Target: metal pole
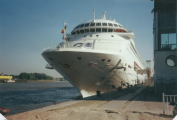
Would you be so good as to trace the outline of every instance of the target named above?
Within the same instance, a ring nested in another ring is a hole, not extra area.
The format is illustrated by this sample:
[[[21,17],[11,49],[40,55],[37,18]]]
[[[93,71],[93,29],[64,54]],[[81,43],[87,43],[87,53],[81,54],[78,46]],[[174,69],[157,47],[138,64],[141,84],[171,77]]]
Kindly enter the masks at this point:
[[[167,97],[167,115],[168,113],[168,95]]]
[[[171,106],[172,100],[170,95],[170,105],[171,107],[170,112],[172,112],[172,104]]]
[[[121,80],[121,90],[122,88],[123,82]]]
[[[162,92],[163,100],[163,114],[165,114],[165,99],[164,98],[165,94],[163,93]]]

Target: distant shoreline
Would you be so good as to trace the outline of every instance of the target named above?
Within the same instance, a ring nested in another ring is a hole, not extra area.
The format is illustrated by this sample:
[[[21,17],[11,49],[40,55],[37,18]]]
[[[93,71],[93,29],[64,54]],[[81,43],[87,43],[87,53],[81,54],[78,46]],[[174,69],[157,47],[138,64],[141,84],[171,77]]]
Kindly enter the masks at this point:
[[[27,82],[52,82],[59,81],[61,80],[27,80]],[[63,79],[63,81],[64,81],[64,80]],[[65,79],[65,81],[66,81],[66,80]]]

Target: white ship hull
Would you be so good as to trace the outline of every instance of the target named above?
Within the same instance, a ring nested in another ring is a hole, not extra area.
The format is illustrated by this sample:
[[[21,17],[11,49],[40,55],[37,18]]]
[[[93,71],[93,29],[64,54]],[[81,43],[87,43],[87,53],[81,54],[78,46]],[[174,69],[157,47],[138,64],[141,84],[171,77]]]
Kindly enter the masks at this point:
[[[126,57],[132,55],[125,55],[121,53],[115,54],[113,51],[113,53],[105,51],[95,50],[76,50],[68,51],[72,49],[64,49],[62,50],[57,50],[47,51],[43,52],[43,56],[52,66],[74,86],[80,91],[83,97],[87,97],[89,96],[96,95],[96,91],[100,91],[101,93],[105,93],[111,91],[112,91],[121,86],[121,80],[123,83],[127,83],[130,85],[135,85],[137,81],[137,76],[140,82],[145,78],[139,74],[138,77],[136,72],[128,67],[125,69],[123,68],[130,64],[134,64],[134,60],[130,60]],[[119,68],[121,69],[114,69],[115,67]],[[117,65],[120,60],[122,61]],[[109,63],[108,60],[112,60]],[[126,66],[124,65],[127,64]]]
[[[64,42],[59,44],[58,46],[53,49],[45,49],[42,55],[48,63],[64,77],[80,91],[83,97],[87,97],[89,96],[96,95],[97,91],[104,93],[117,89],[121,86],[121,82],[127,85],[133,85],[137,83],[138,80],[140,82],[144,81],[144,76],[136,74],[138,70],[144,69],[144,66],[136,50],[135,45],[132,39],[134,38],[134,33],[127,30],[120,24],[116,22],[111,20],[106,20],[105,13],[103,13],[102,19],[88,21],[77,26],[73,30],[69,35],[65,35],[65,31],[66,27],[64,22],[64,27],[62,31],[63,35]]]

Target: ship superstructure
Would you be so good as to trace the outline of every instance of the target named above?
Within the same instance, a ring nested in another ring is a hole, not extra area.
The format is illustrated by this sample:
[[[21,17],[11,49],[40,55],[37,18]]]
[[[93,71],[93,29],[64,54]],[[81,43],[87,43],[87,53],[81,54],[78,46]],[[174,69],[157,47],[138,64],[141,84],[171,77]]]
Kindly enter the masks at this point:
[[[96,95],[97,91],[104,93],[117,89],[121,86],[121,82],[125,84],[132,85],[136,84],[138,80],[140,82],[144,81],[144,76],[140,74],[136,74],[138,70],[144,69],[143,63],[135,47],[135,44],[133,40],[134,36],[134,33],[127,30],[122,25],[118,23],[114,20],[107,20],[104,12],[102,18],[103,19],[95,19],[82,23],[78,25],[73,29],[69,35],[68,34],[64,35],[64,42],[60,43],[57,47],[49,49],[45,49],[42,54],[45,59],[50,65],[50,66],[56,70],[74,86],[80,91],[83,97],[87,97],[89,96]]]

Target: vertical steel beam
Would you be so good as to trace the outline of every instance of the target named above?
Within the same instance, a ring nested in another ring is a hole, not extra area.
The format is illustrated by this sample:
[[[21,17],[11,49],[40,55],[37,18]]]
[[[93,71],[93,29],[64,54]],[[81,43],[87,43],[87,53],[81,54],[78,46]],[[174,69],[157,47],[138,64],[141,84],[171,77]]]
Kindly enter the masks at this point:
[[[163,92],[162,94],[163,99],[162,97],[163,101],[163,114],[165,114],[165,97],[164,99],[165,95]]]
[[[158,50],[158,12],[155,12],[155,50]]]

